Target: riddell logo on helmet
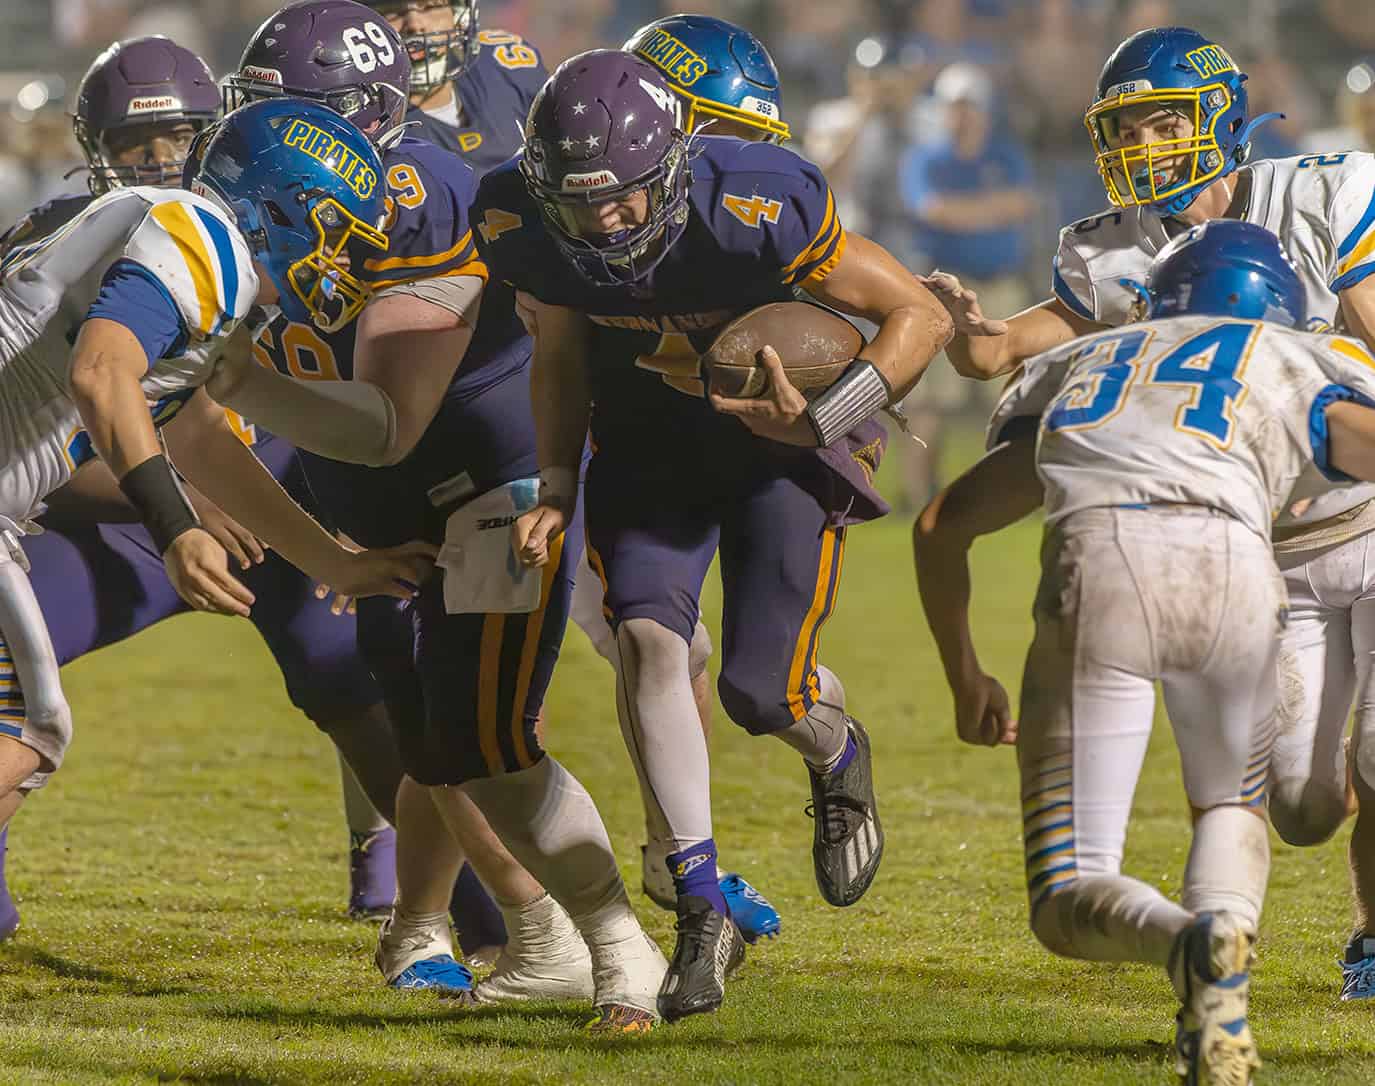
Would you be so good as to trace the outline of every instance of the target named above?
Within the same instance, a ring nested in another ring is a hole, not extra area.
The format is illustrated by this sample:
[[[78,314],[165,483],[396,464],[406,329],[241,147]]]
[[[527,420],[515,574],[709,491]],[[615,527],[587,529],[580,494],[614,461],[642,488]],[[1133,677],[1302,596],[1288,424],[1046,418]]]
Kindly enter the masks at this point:
[[[245,65],[241,70],[240,74],[242,78],[267,83],[278,86],[283,84],[282,74],[277,70],[249,65]]]
[[[128,115],[182,109],[182,101],[177,97],[164,95],[136,98],[131,100],[127,110]]]
[[[574,191],[594,189],[619,184],[618,180],[615,174],[609,170],[602,170],[591,173],[572,173],[564,176],[561,187],[563,191]]]

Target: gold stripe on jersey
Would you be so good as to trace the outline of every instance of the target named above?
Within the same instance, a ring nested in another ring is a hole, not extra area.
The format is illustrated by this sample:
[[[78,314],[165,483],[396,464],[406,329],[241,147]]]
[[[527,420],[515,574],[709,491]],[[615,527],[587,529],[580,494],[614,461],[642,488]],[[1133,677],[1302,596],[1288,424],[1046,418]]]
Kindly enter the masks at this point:
[[[216,283],[216,263],[208,251],[185,205],[177,202],[164,202],[153,206],[151,216],[163,227],[176,243],[194,287],[200,312],[195,329],[202,338],[210,335],[219,313],[218,294]]]

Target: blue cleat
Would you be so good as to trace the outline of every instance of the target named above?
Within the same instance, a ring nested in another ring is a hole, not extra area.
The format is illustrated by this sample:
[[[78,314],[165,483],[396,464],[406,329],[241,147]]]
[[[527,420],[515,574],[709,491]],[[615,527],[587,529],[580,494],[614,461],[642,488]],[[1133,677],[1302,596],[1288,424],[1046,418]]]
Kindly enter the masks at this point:
[[[472,998],[474,984],[472,973],[466,966],[454,958],[452,938],[447,913],[434,916],[410,917],[394,914],[382,923],[374,960],[387,985],[398,990],[426,990],[443,997]]]
[[[733,919],[747,944],[755,944],[761,937],[774,938],[781,932],[781,916],[775,907],[758,891],[739,874],[731,873],[720,878],[719,885]]]
[[[7,849],[7,826],[0,830],[0,942],[10,939],[18,930],[20,918],[17,907],[10,893],[5,877],[5,856]]]
[[[1358,934],[1347,947],[1344,958],[1339,960],[1342,976],[1341,1001],[1355,1001],[1375,998],[1375,940]]]
[[[447,954],[417,961],[405,969],[389,983],[391,988],[411,990],[431,990],[440,995],[464,997],[471,995],[474,985],[472,974],[468,968]]]

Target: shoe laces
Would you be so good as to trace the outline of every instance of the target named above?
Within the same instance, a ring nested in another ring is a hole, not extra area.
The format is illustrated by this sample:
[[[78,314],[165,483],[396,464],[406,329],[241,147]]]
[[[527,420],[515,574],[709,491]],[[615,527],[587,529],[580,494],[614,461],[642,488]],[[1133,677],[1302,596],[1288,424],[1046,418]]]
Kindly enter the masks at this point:
[[[1368,956],[1355,963],[1340,961],[1343,978],[1343,992],[1348,994],[1353,993],[1375,993],[1375,956]]]
[[[841,844],[867,820],[869,813],[867,804],[845,793],[836,791],[824,793],[820,802],[812,801],[806,804],[803,811],[808,818],[820,818],[823,842],[830,847]]]

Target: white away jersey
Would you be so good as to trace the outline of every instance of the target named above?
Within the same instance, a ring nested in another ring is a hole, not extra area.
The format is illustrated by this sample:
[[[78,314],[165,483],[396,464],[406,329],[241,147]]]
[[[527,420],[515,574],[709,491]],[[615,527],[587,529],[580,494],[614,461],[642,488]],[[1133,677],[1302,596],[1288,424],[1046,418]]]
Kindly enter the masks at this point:
[[[1375,155],[1355,151],[1260,161],[1244,168],[1252,180],[1245,220],[1263,227],[1278,236],[1295,265],[1305,290],[1310,326],[1329,328],[1338,325],[1338,292],[1375,273]],[[1144,282],[1150,263],[1171,238],[1160,216],[1148,208],[1137,207],[1104,213],[1063,228],[1051,278],[1054,294],[1071,310],[1089,320],[1114,326],[1126,323],[1135,295],[1118,282],[1122,277]],[[1285,517],[1284,523],[1320,520],[1375,497],[1375,487],[1348,488],[1313,503],[1300,518]]]
[[[1277,324],[1206,316],[1184,316],[1142,323],[1084,337],[1032,359],[999,404],[990,423],[989,443],[994,445],[1017,417],[1039,418],[1037,468],[1046,490],[1045,505],[1050,522],[1085,508],[1148,503],[1189,503],[1223,510],[1268,539],[1274,517],[1293,498],[1338,486],[1344,477],[1327,466],[1325,406],[1341,398],[1375,405],[1375,361],[1361,343],[1341,337],[1294,331]]]
[[[231,220],[212,202],[185,191],[139,187],[115,190],[94,202],[62,228],[37,243],[12,249],[0,269],[0,513],[17,520],[32,516],[44,496],[64,483],[76,467],[94,454],[68,390],[70,348],[109,268],[118,260],[131,260],[147,271],[175,305],[185,328],[187,347],[181,358],[156,360],[141,381],[156,421],[165,421],[209,375],[225,339],[253,303],[259,286],[247,247]]]

